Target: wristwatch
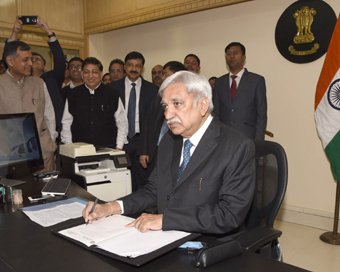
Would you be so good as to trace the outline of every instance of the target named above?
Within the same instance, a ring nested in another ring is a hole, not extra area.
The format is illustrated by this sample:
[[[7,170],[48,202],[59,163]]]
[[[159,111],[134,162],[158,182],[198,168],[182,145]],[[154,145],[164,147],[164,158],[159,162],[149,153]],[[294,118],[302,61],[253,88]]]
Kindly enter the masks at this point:
[[[56,35],[53,31],[52,34],[48,35],[48,38],[55,37],[56,37]]]

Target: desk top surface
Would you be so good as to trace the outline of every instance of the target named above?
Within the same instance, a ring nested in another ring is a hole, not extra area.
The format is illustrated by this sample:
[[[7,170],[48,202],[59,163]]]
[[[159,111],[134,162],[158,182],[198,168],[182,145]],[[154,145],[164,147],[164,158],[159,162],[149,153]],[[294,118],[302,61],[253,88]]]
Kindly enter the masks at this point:
[[[92,272],[101,271],[126,271],[130,272],[137,271],[141,272],[150,271],[230,271],[264,272],[266,271],[287,272],[302,272],[307,270],[302,269],[264,257],[254,253],[247,252],[241,255],[206,268],[197,268],[190,263],[196,258],[197,251],[174,250],[140,267],[134,267],[90,251],[84,248],[51,233],[51,230],[58,227],[82,220],[82,218],[66,221],[51,227],[44,228],[30,220],[26,215],[21,212],[10,212],[16,209],[18,205],[14,205],[10,207],[5,205],[0,207],[0,226],[0,272],[14,271],[36,271],[88,271]],[[29,178],[27,183],[22,185],[24,199],[33,193],[37,195],[45,183],[37,179]],[[92,200],[96,198],[82,188],[72,182],[67,193],[68,197],[79,196]],[[24,207],[32,204],[28,201],[23,203]]]

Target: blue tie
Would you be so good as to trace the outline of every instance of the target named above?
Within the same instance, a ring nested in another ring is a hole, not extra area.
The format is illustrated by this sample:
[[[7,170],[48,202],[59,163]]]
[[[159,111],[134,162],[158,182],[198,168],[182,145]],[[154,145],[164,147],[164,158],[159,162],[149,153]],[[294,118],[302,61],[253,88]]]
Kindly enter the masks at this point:
[[[130,94],[128,108],[128,118],[129,128],[128,137],[131,139],[135,134],[135,123],[136,105],[136,94],[135,83],[131,83],[132,87]]]
[[[182,164],[180,165],[179,170],[177,181],[177,183],[179,182],[180,178],[186,167],[190,159],[190,150],[193,145],[190,141],[189,139],[184,142],[183,160]]]

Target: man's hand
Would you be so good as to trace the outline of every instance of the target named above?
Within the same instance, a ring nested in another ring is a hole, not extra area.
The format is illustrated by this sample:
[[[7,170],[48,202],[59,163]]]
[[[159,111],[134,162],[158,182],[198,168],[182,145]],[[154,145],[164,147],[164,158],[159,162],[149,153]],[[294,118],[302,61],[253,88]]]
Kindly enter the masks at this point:
[[[51,35],[53,33],[50,29],[46,21],[44,21],[40,16],[36,16],[38,17],[38,21],[36,25],[34,26],[37,27],[44,31],[47,35]],[[53,37],[49,39],[53,39],[56,37]]]
[[[151,230],[161,230],[162,228],[162,224],[163,214],[156,215],[154,214],[149,214],[143,213],[142,215],[132,222],[129,224],[125,226],[128,227],[134,227],[141,232],[147,232]]]
[[[18,15],[16,18],[16,20],[14,24],[12,33],[10,37],[10,38],[12,41],[16,41],[17,40],[17,36],[20,32],[22,30],[23,24]]]
[[[143,168],[147,168],[147,164],[149,160],[149,156],[147,155],[140,155],[139,159],[140,163],[143,167]]]
[[[97,204],[94,211],[90,214],[91,209],[94,204],[94,202],[90,201],[85,208],[82,213],[85,222],[89,221],[89,223],[92,223],[93,221],[101,219],[113,214],[119,214],[121,213],[121,209],[120,205],[116,202],[114,202],[103,204]]]

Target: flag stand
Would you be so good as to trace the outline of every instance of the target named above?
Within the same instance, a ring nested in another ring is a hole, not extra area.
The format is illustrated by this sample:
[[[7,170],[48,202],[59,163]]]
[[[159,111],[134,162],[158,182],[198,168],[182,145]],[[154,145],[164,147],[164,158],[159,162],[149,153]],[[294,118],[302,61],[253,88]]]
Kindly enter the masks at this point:
[[[336,196],[335,206],[334,223],[333,232],[326,232],[321,235],[320,234],[320,239],[325,242],[331,244],[336,245],[340,245],[340,236],[338,233],[338,228],[339,214],[339,210],[340,190],[340,184],[339,186],[340,181],[340,179],[337,183]]]

